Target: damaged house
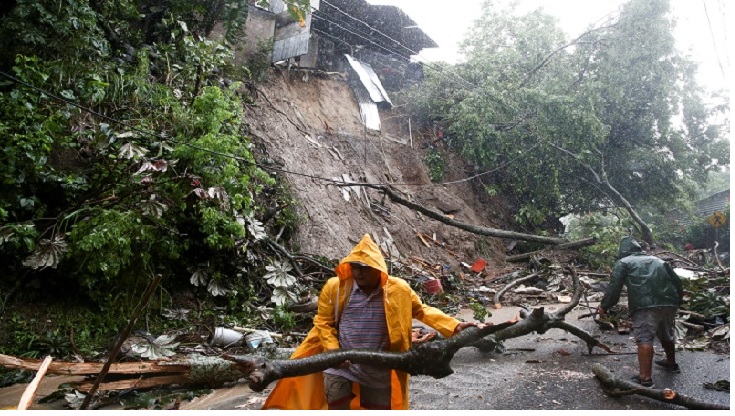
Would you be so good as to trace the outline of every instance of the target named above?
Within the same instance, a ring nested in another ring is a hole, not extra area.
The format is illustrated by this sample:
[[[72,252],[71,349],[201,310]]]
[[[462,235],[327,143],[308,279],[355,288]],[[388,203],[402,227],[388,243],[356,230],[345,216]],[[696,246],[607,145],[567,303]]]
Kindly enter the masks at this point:
[[[386,5],[373,5],[364,0],[311,0],[311,13],[299,14],[298,19],[294,19],[287,9],[287,5],[282,0],[271,0],[267,10],[254,5],[249,10],[245,43],[242,47],[241,61],[263,49],[263,45],[272,43],[271,63],[287,62],[289,66],[349,74],[349,81],[360,107],[363,122],[368,129],[380,131],[378,108],[391,108],[392,104],[387,91],[396,91],[421,81],[424,77],[422,64],[411,61],[411,56],[418,54],[423,48],[434,48],[438,46],[410,17],[397,7]]]

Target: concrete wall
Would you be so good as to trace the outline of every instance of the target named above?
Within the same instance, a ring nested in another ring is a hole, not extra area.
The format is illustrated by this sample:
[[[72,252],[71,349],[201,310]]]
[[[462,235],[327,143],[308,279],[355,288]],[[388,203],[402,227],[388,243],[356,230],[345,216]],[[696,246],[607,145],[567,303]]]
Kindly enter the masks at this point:
[[[273,13],[251,6],[248,11],[248,16],[246,22],[246,33],[240,44],[235,46],[235,63],[239,65],[245,64],[249,56],[255,55],[259,50],[259,42],[272,42],[273,36],[275,29],[275,16]],[[225,30],[219,22],[215,27],[210,35],[210,39],[216,40],[220,40],[224,38]]]

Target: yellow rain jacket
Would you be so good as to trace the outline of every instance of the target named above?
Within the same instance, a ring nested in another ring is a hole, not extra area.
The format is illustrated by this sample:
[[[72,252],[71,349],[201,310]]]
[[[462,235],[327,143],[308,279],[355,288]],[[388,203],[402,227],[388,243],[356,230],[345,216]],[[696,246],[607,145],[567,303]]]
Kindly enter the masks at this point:
[[[411,347],[412,318],[417,319],[434,328],[445,337],[451,337],[460,321],[448,316],[438,309],[424,305],[405,280],[388,276],[385,260],[377,246],[366,233],[349,255],[343,259],[335,269],[337,276],[329,279],[323,288],[319,297],[317,314],[312,329],[290,358],[295,359],[311,356],[325,351],[339,348],[337,324],[351,293],[353,283],[350,262],[360,262],[381,271],[381,285],[383,289],[385,312],[390,343],[389,350],[393,352],[405,352]],[[302,376],[285,378],[278,381],[275,387],[268,397],[263,408],[314,410],[327,409],[322,372]],[[408,409],[408,374],[397,370],[391,370],[391,409]],[[360,410],[359,387],[355,384],[352,392],[357,396],[351,401],[350,408]]]

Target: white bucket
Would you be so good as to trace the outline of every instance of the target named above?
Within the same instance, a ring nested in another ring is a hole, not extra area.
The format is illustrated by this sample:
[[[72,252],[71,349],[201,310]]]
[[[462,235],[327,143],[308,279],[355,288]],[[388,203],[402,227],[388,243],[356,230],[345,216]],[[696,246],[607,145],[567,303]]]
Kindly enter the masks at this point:
[[[228,347],[238,345],[240,344],[244,335],[237,331],[226,328],[219,327],[214,329],[215,330],[210,342],[210,345],[220,347]]]

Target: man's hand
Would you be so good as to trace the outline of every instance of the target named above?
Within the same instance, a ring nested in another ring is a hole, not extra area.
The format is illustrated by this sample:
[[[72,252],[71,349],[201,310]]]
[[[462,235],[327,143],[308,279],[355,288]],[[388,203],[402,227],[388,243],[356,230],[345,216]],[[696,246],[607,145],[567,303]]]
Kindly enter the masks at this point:
[[[455,327],[454,334],[456,334],[465,329],[469,327],[481,327],[483,326],[479,326],[477,323],[471,322],[461,322]]]

